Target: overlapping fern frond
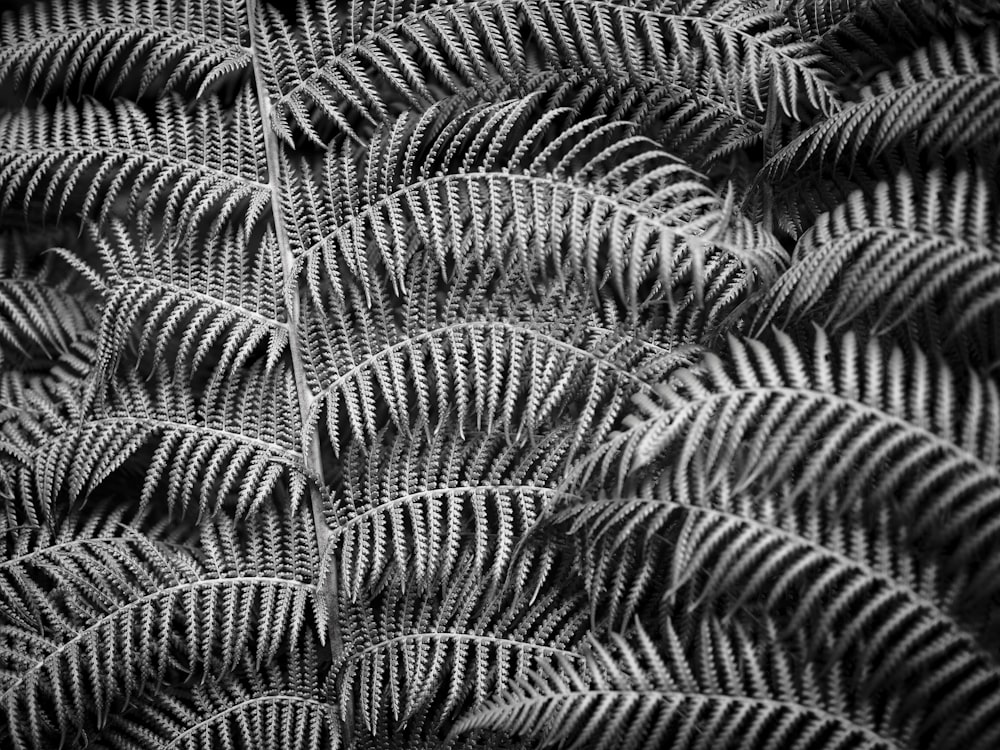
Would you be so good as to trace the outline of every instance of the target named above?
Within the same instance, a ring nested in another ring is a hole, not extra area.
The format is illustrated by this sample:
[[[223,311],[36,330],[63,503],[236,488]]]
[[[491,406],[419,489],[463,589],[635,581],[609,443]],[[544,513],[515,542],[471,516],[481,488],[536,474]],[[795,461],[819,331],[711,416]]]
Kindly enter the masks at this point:
[[[938,166],[917,178],[903,171],[890,183],[880,183],[871,194],[857,190],[837,209],[824,215],[800,238],[790,266],[768,293],[762,320],[782,320],[786,325],[809,316],[822,317],[830,327],[843,327],[867,318],[875,334],[884,334],[905,325],[918,328],[928,314],[935,327],[925,332],[926,345],[958,348],[978,365],[994,366],[1000,354],[993,340],[998,320],[997,302],[998,256],[1000,252],[1000,218],[997,185],[984,167],[950,170]]]
[[[10,80],[24,94],[70,93],[75,90],[104,88],[114,94],[135,78],[134,93],[140,96],[155,85],[162,90],[196,89],[199,96],[227,75],[249,67],[248,32],[240,23],[245,17],[245,4],[240,0],[187,2],[182,9],[150,0],[102,0],[85,4],[64,0],[50,3],[30,5],[16,14],[7,11],[0,22],[0,85]]]
[[[265,350],[267,370],[277,366],[288,346],[289,335],[284,300],[276,291],[282,287],[281,271],[274,235],[270,230],[254,244],[240,227],[225,228],[217,238],[187,238],[153,240],[131,232],[123,221],[113,218],[103,231],[91,225],[89,235],[97,250],[97,260],[84,265],[104,298],[100,336],[101,353],[92,378],[98,389],[113,375],[124,352],[141,359],[147,354],[154,365],[169,358],[177,372],[184,370],[193,378],[204,364],[212,377],[205,397],[212,399],[223,378]]]
[[[87,97],[77,103],[61,102],[50,109],[41,105],[0,114],[0,209],[27,208],[35,203],[54,217],[77,212],[102,222],[121,210],[135,222],[138,233],[145,235],[164,228],[177,233],[217,230],[232,219],[251,231],[270,210],[270,194],[266,180],[266,161],[263,155],[260,116],[255,102],[245,89],[233,108],[225,108],[216,97],[204,97],[190,112],[183,98],[168,95],[156,100],[151,116],[133,102],[117,99],[107,104]]]
[[[519,587],[536,574],[546,551],[518,556],[518,546],[548,509],[570,493],[558,487],[571,454],[572,431],[553,431],[533,445],[509,442],[502,434],[485,432],[459,435],[440,429],[429,437],[420,432],[409,438],[386,433],[370,452],[363,452],[356,443],[345,456],[335,503],[327,511],[332,540],[325,554],[338,556],[341,593],[355,601],[368,590],[389,580],[403,589],[414,585],[425,592],[455,577],[459,563],[469,563],[461,572],[479,579],[483,587],[495,587],[507,580]],[[471,564],[464,560],[464,551],[472,549]]]
[[[39,360],[58,357],[95,325],[92,292],[86,284],[68,274],[55,254],[45,251],[62,245],[64,234],[57,232],[26,232],[14,229],[0,234],[0,368],[5,369],[13,365],[7,361],[12,357],[17,357],[16,366],[22,367]]]
[[[458,722],[456,732],[480,729],[532,737],[540,747],[572,748],[619,747],[641,750],[712,748],[729,749],[792,747],[808,750],[900,750],[906,746],[910,721],[899,710],[899,702],[851,692],[850,666],[841,663],[826,673],[809,664],[795,648],[779,644],[768,624],[748,625],[741,621],[710,618],[686,622],[683,630],[666,620],[661,644],[638,626],[631,639],[612,633],[608,645],[590,636],[585,663],[558,657],[540,663],[517,687]]]
[[[108,510],[106,519],[92,513],[65,521],[74,526],[70,535],[11,530],[4,539],[14,546],[3,562],[4,590],[2,657],[3,667],[4,742],[14,748],[49,748],[103,722],[113,707],[173,673],[230,671],[249,657],[257,665],[270,661],[285,644],[297,642],[308,618],[316,618],[315,565],[307,550],[315,543],[306,518],[270,508],[259,516],[260,523],[239,529],[222,515],[203,525],[185,547],[162,543],[163,531],[121,525],[122,515]]]
[[[911,55],[898,61],[893,69],[880,74],[860,92],[860,99],[816,124],[779,151],[768,163],[767,170],[771,175],[802,167],[811,159],[854,162],[875,157],[897,144],[906,136],[913,134],[919,148],[928,152],[948,154],[961,150],[984,149],[995,158],[994,147],[1000,136],[1000,104],[1000,29],[988,25],[974,35],[960,29],[952,39],[937,37]]]
[[[766,113],[768,98],[788,117],[801,117],[804,103],[813,111],[832,113],[838,106],[835,89],[817,64],[817,52],[793,33],[780,13],[752,4],[687,2],[632,4],[578,0],[487,2],[407,3],[358,2],[350,4],[348,28],[343,28],[337,13],[299,9],[303,35],[293,33],[279,13],[273,11],[264,25],[270,90],[277,103],[271,122],[277,133],[292,142],[294,126],[316,143],[327,141],[314,122],[317,115],[357,138],[362,122],[378,123],[390,119],[397,107],[425,108],[440,98],[438,91],[452,93],[495,79],[523,83],[533,68],[573,71],[586,70],[612,88],[624,81],[662,80],[714,106],[725,106],[739,113]]]
[[[700,367],[678,370],[646,405],[647,415],[615,439],[618,451],[605,465],[613,467],[619,456],[626,466],[656,465],[660,456],[670,456],[673,492],[691,498],[693,477],[730,474],[735,492],[752,486],[760,494],[785,484],[788,503],[837,492],[855,507],[889,507],[918,545],[941,553],[946,573],[961,571],[971,576],[967,594],[978,598],[991,596],[993,572],[1000,563],[994,544],[1000,525],[1000,442],[1000,392],[992,379],[967,373],[960,383],[950,367],[914,348],[907,352],[872,340],[865,342],[851,331],[834,338],[817,328],[811,342],[799,346],[787,335],[774,330],[770,347],[761,341],[731,337],[725,357],[708,353]]]
[[[498,594],[484,587],[473,571],[476,565],[467,551],[456,566],[456,574],[439,589],[418,595],[391,587],[370,599],[366,607],[342,607],[345,620],[341,628],[347,648],[332,670],[329,693],[337,695],[338,715],[359,734],[406,729],[416,739],[443,738],[459,711],[479,703],[511,681],[522,677],[543,658],[576,658],[573,650],[582,637],[585,611],[579,598],[548,586],[532,599],[509,592]]]
[[[68,415],[31,449],[31,462],[40,499],[47,505],[55,502],[64,491],[72,502],[85,498],[115,470],[149,444],[152,451],[143,470],[145,478],[135,497],[139,503],[162,502],[173,512],[197,507],[200,513],[209,513],[224,505],[232,507],[238,515],[254,512],[278,492],[295,508],[307,488],[297,431],[300,423],[290,372],[282,379],[270,378],[259,364],[227,379],[212,400],[198,401],[183,377],[171,376],[161,364],[145,378],[133,370],[114,379],[88,412]]]
[[[113,717],[89,746],[102,750],[197,750],[208,747],[230,747],[251,750],[268,750],[278,747],[294,750],[310,750],[328,745],[335,731],[330,706],[323,695],[316,649],[306,641],[294,644],[296,659],[278,660],[259,669],[250,664],[243,665],[231,674],[189,685],[183,684],[147,693],[126,712]]]
[[[474,257],[483,265],[517,262],[529,280],[537,275],[582,273],[595,291],[606,283],[628,307],[663,298],[679,303],[685,288],[711,289],[719,282],[727,287],[725,295],[704,301],[709,321],[726,312],[739,296],[740,276],[749,291],[757,283],[766,283],[784,263],[784,251],[770,236],[732,210],[693,169],[617,120],[578,119],[570,109],[540,108],[545,99],[536,95],[510,102],[455,111],[456,101],[443,104],[420,117],[401,117],[375,135],[366,160],[355,164],[350,147],[331,151],[321,173],[304,168],[289,209],[296,221],[295,249],[314,290],[322,267],[336,288],[345,267],[369,288],[368,253],[378,252],[395,289],[404,292],[407,262],[417,246],[432,248],[445,275],[449,265]],[[705,272],[708,267],[725,280]]]

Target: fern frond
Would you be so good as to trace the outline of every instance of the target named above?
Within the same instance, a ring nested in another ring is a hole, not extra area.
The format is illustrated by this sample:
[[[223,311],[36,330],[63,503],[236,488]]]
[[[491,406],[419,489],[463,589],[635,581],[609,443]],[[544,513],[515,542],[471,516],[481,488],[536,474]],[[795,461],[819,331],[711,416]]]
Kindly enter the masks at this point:
[[[211,400],[224,375],[243,367],[260,351],[266,349],[266,370],[276,368],[287,349],[289,337],[284,300],[274,291],[281,288],[281,267],[273,231],[267,231],[253,243],[240,228],[225,229],[214,241],[168,240],[153,241],[134,234],[122,220],[112,219],[103,231],[89,226],[89,234],[97,249],[100,265],[92,261],[88,270],[101,283],[104,300],[101,327],[101,351],[95,381],[100,385],[113,375],[121,356],[136,339],[135,356],[141,359],[148,351],[154,364],[169,356],[175,371],[186,370],[192,378],[205,362],[213,376],[205,397]]]
[[[114,471],[146,445],[153,449],[137,499],[142,505],[162,498],[170,510],[180,512],[196,507],[202,515],[223,506],[232,506],[238,516],[255,512],[276,492],[287,492],[288,502],[295,508],[305,493],[306,481],[298,439],[299,420],[295,389],[286,370],[271,378],[259,364],[240,373],[230,373],[214,400],[198,402],[185,380],[170,376],[161,364],[144,380],[135,370],[123,374],[110,383],[106,392],[79,421],[67,421],[57,433],[37,447],[32,458],[40,497],[52,504],[64,491],[72,502],[85,498]]]
[[[542,663],[515,687],[460,720],[454,728],[457,733],[480,729],[533,737],[540,747],[557,747],[575,750],[592,747],[620,747],[632,750],[681,750],[685,748],[751,749],[794,748],[805,750],[900,750],[906,746],[905,729],[889,707],[867,696],[852,695],[838,680],[843,674],[824,675],[812,669],[803,669],[793,653],[742,624],[709,619],[691,623],[688,634],[676,631],[667,621],[662,645],[658,646],[640,625],[631,640],[613,633],[607,646],[590,636],[584,664],[558,657]]]
[[[13,524],[38,525],[47,515],[49,503],[40,496],[35,478],[35,458],[39,451],[74,419],[80,416],[79,405],[85,382],[97,357],[93,333],[86,333],[74,342],[58,357],[42,366],[25,369],[0,369],[0,499],[7,519],[17,519]]]
[[[662,479],[637,483],[627,491],[566,508],[563,515],[573,520],[570,530],[578,535],[581,556],[593,570],[583,569],[594,607],[622,624],[650,604],[691,614],[716,610],[728,617],[742,609],[767,612],[784,634],[796,633],[817,661],[827,662],[853,652],[862,660],[865,687],[870,691],[898,689],[931,705],[978,705],[982,700],[973,690],[956,695],[950,678],[978,688],[1000,682],[1000,659],[990,627],[991,610],[969,583],[974,570],[946,571],[932,551],[912,546],[907,525],[886,505],[862,511],[851,507],[855,499],[832,491],[820,497],[789,498],[789,484],[765,491],[733,489],[732,478],[739,470],[710,474],[698,466],[679,482],[669,466]]]
[[[57,358],[89,331],[93,330],[96,324],[92,290],[67,273],[55,254],[45,251],[62,244],[64,238],[59,232],[27,233],[14,230],[0,234],[0,368],[35,369],[40,361]]]
[[[837,209],[824,215],[800,238],[791,265],[761,302],[761,322],[779,318],[786,324],[820,314],[825,327],[840,328],[867,314],[874,315],[873,332],[881,335],[905,324],[912,324],[920,307],[939,307],[944,345],[959,343],[959,348],[969,338],[987,364],[995,364],[1000,354],[992,341],[1000,310],[997,289],[1000,278],[1000,206],[995,181],[982,167],[952,172],[937,166],[917,179],[904,171],[892,182],[879,184],[871,195],[857,190]]]
[[[766,173],[773,176],[804,167],[810,159],[854,162],[875,157],[898,143],[909,134],[914,134],[919,148],[934,153],[950,153],[982,146],[990,148],[1000,137],[1000,29],[990,25],[973,37],[960,29],[953,39],[935,38],[926,46],[899,61],[893,70],[879,74],[873,82],[862,91],[860,100],[816,124],[774,155],[765,168]]]
[[[113,93],[124,87],[130,76],[138,76],[136,95],[141,95],[154,84],[165,90],[195,89],[199,97],[225,76],[249,67],[248,32],[239,22],[247,16],[243,0],[185,2],[183,11],[149,0],[102,0],[84,5],[70,0],[57,0],[51,3],[27,5],[16,11],[4,11],[0,26],[0,85],[10,82],[24,94],[70,93],[71,87],[96,89],[106,87]]]
[[[124,526],[111,538],[105,525],[79,524],[76,536],[63,544],[35,534],[8,563],[5,580],[15,579],[26,611],[46,611],[42,628],[5,624],[0,659],[5,665],[17,665],[16,675],[5,682],[1,698],[6,720],[0,728],[5,745],[16,748],[50,748],[106,717],[112,706],[163,680],[169,671],[226,673],[250,657],[257,666],[273,659],[283,645],[300,639],[308,617],[316,617],[314,548],[315,540],[308,518],[271,510],[261,513],[259,524],[238,529],[221,515],[200,528],[198,556]]]
[[[948,575],[958,570],[970,573],[969,595],[984,601],[994,589],[993,574],[1000,564],[994,539],[1000,530],[1000,394],[994,382],[970,373],[963,374],[960,391],[956,373],[914,348],[906,357],[900,349],[881,346],[876,339],[864,344],[852,331],[832,339],[820,328],[808,345],[796,345],[787,335],[775,330],[771,348],[757,340],[730,338],[726,356],[706,355],[700,368],[678,370],[657,393],[659,403],[646,399],[647,419],[640,418],[614,441],[625,466],[639,467],[666,459],[683,497],[691,467],[704,460],[707,474],[720,476],[736,466],[735,490],[753,486],[758,493],[788,482],[788,503],[834,490],[861,507],[888,505],[916,542],[945,555],[941,562]]]
[[[436,101],[438,89],[451,94],[498,77],[517,84],[539,70],[588,70],[608,87],[658,79],[684,86],[698,98],[745,113],[766,112],[770,80],[776,107],[790,117],[801,117],[802,105],[828,114],[838,108],[836,92],[817,64],[819,55],[791,31],[781,14],[753,6],[748,10],[727,2],[710,13],[649,3],[638,5],[588,0],[544,0],[540,2],[481,0],[477,2],[419,3],[353,3],[350,28],[346,32],[332,19],[307,11],[301,22],[310,32],[297,36],[278,13],[267,16],[260,43],[269,56],[270,88],[275,107],[272,123],[275,131],[291,142],[293,125],[316,143],[325,141],[312,121],[317,114],[357,139],[354,121],[384,122],[395,107],[394,98],[419,111]]]
[[[453,578],[464,550],[473,550],[471,569],[462,571],[493,587],[508,579],[520,587],[540,560],[515,554],[519,544],[556,500],[569,494],[558,488],[572,443],[572,432],[554,430],[533,445],[511,444],[499,433],[467,433],[463,438],[443,429],[430,436],[385,436],[367,454],[354,442],[343,460],[342,478],[326,517],[332,538],[324,555],[336,555],[340,581],[339,590],[353,602],[373,586],[388,579],[402,588],[415,584],[422,592]]]
[[[861,73],[872,64],[887,65],[902,52],[909,52],[924,45],[930,38],[958,25],[972,21],[971,17],[960,19],[953,14],[950,18],[945,11],[946,3],[926,0],[828,0],[822,3],[811,0],[785,0],[782,12],[803,39],[814,41],[827,53],[826,61],[832,72]]]
[[[295,646],[295,656],[282,664],[276,662],[256,669],[250,664],[242,665],[232,674],[183,687],[165,688],[145,694],[121,714],[114,715],[89,746],[101,750],[198,750],[208,747],[242,748],[246,750],[271,750],[278,747],[296,750],[330,747],[336,732],[330,706],[321,690],[320,669],[314,647],[305,639]]]
[[[312,436],[321,421],[335,452],[343,448],[348,438],[372,445],[382,427],[390,423],[404,434],[449,423],[461,435],[466,425],[511,436],[535,437],[563,418],[572,421],[579,443],[600,440],[615,424],[631,394],[648,388],[671,366],[690,357],[690,348],[674,339],[668,323],[661,331],[650,325],[627,325],[612,302],[596,309],[591,296],[578,284],[556,283],[532,289],[532,281],[513,270],[469,268],[475,261],[468,254],[446,288],[439,283],[437,260],[422,252],[411,260],[406,282],[408,294],[401,300],[388,291],[386,282],[374,286],[377,296],[351,281],[344,302],[330,291],[302,306],[306,361],[315,399],[305,421],[305,435]]]
[[[234,107],[225,109],[216,97],[207,97],[190,109],[182,98],[166,96],[155,101],[153,116],[146,115],[138,105],[118,99],[108,106],[91,99],[57,105],[50,111],[40,107],[0,114],[0,209],[27,207],[37,200],[48,214],[61,215],[75,210],[102,223],[114,214],[135,222],[140,235],[162,227],[177,234],[207,232],[214,234],[228,221],[239,221],[249,234],[270,210],[270,190],[266,181],[260,115],[247,86]]]
[[[542,97],[533,97],[456,112],[444,104],[419,117],[401,117],[379,132],[362,164],[354,163],[349,148],[331,151],[320,175],[303,165],[288,165],[289,180],[297,189],[289,211],[295,222],[294,248],[314,291],[322,269],[336,287],[342,275],[341,264],[367,285],[369,251],[379,254],[396,289],[406,291],[404,273],[415,242],[435,250],[442,270],[470,255],[483,263],[505,263],[512,257],[528,275],[582,273],[595,291],[607,283],[628,307],[663,298],[676,302],[692,286],[701,292],[718,280],[705,273],[707,266],[729,277],[725,297],[706,300],[707,316],[713,317],[713,304],[730,305],[740,294],[738,275],[745,274],[744,289],[773,277],[785,261],[783,250],[773,237],[734,212],[708,186],[705,178],[645,138],[631,135],[629,126],[596,118],[578,121],[569,109],[541,109]]]
[[[523,676],[539,659],[559,655],[570,660],[582,634],[584,611],[578,598],[563,590],[549,588],[530,600],[523,595],[489,592],[473,574],[471,554],[465,553],[457,568],[457,574],[439,590],[420,595],[392,587],[363,606],[343,604],[345,652],[332,669],[329,690],[336,700],[341,720],[369,733],[404,728],[440,738],[462,708],[478,703],[513,680]]]

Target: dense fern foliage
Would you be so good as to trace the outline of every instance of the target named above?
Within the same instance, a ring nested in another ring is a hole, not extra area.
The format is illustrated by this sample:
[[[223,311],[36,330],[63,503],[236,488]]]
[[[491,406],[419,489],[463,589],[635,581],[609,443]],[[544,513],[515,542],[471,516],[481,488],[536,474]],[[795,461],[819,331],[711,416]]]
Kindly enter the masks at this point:
[[[262,0],[31,0],[9,4],[0,18],[0,740],[2,748],[565,748],[822,750],[1000,747],[1000,3],[946,0],[358,0],[275,7]]]

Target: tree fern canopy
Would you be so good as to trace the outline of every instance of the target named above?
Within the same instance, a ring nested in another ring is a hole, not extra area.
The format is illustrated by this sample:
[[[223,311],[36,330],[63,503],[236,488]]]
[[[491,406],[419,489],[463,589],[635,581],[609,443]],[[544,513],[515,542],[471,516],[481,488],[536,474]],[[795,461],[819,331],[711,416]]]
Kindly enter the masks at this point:
[[[2,748],[418,748],[428,750],[567,748],[992,749],[1000,745],[1000,400],[998,339],[1000,3],[916,0],[367,0],[273,4],[265,0],[17,0],[0,10],[0,740]]]

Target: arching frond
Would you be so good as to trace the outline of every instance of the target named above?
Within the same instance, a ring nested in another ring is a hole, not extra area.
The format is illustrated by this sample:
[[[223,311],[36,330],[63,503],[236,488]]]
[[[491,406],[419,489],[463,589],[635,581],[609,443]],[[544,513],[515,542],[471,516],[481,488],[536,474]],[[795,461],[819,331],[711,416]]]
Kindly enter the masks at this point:
[[[595,310],[592,297],[580,284],[554,283],[532,289],[532,281],[512,269],[475,270],[471,255],[464,258],[446,287],[440,284],[436,259],[420,252],[411,260],[406,277],[407,296],[400,299],[387,290],[387,281],[364,288],[352,280],[344,285],[348,296],[342,300],[331,291],[310,299],[302,307],[306,362],[316,398],[305,422],[305,435],[313,435],[321,420],[333,449],[341,450],[348,436],[367,445],[375,444],[380,428],[389,423],[404,434],[449,423],[460,437],[466,425],[511,436],[534,437],[561,420],[572,420],[578,441],[598,441],[614,426],[630,395],[649,387],[675,363],[689,360],[691,350],[672,338],[671,326],[627,326],[613,302]]]
[[[304,10],[300,21],[308,33],[296,35],[278,13],[267,15],[259,45],[268,52],[269,83],[275,107],[272,123],[277,133],[292,140],[291,122],[315,142],[324,142],[312,121],[315,114],[334,122],[343,132],[358,137],[352,121],[361,118],[376,123],[387,119],[398,101],[419,110],[435,101],[438,89],[453,93],[495,77],[520,82],[540,68],[585,69],[610,85],[656,78],[678,82],[698,97],[744,112],[766,112],[769,97],[786,116],[800,118],[803,105],[828,114],[838,107],[835,90],[819,67],[817,51],[794,34],[780,13],[753,5],[721,4],[712,11],[654,3],[632,4],[585,0],[543,0],[539,2],[482,0],[476,2],[408,3],[356,2],[350,6],[350,29],[344,30],[332,14]],[[388,97],[383,82],[395,90]]]
[[[833,71],[846,69],[855,74],[862,72],[873,63],[885,65],[894,57],[922,46],[932,37],[960,24],[977,22],[968,3],[949,7],[950,2],[932,2],[928,0],[826,0],[820,3],[813,0],[784,0],[782,10],[788,21],[804,39],[815,41],[828,55],[825,61]],[[991,11],[986,8],[978,23],[984,23]]]
[[[258,666],[271,660],[285,644],[297,641],[318,604],[314,599],[315,565],[311,556],[316,542],[309,521],[303,517],[270,509],[260,514],[258,524],[238,528],[221,515],[199,529],[197,555],[113,522],[68,521],[76,526],[70,540],[34,533],[4,564],[3,579],[17,592],[19,608],[28,614],[41,612],[41,627],[4,621],[0,655],[7,676],[0,694],[6,720],[0,727],[5,745],[15,748],[50,748],[103,720],[114,706],[175,671],[217,674],[231,670],[249,658]]]
[[[812,158],[839,161],[845,156],[848,164],[858,161],[863,154],[869,159],[892,147],[909,134],[914,134],[920,149],[946,153],[983,146],[990,148],[1000,137],[1000,30],[990,25],[974,36],[964,31],[957,31],[953,40],[935,38],[926,46],[899,61],[893,70],[879,74],[873,82],[862,91],[860,100],[844,107],[841,111],[816,124],[778,152],[767,164],[767,172],[772,175],[802,167]]]
[[[992,339],[1000,314],[998,287],[1000,280],[1000,201],[995,180],[982,167],[952,172],[939,167],[916,179],[904,171],[892,183],[882,183],[870,194],[856,190],[838,209],[826,214],[799,240],[790,268],[781,276],[762,303],[761,320],[779,319],[787,323],[821,315],[826,327],[840,328],[867,314],[874,316],[874,333],[885,333],[905,324],[913,326],[916,311],[929,306],[940,309],[941,334],[945,344],[971,341],[972,357],[995,365],[1000,354]]]
[[[7,210],[40,202],[46,211],[57,215],[79,209],[83,215],[102,221],[123,211],[143,235],[161,227],[179,233],[218,232],[222,225],[237,218],[250,232],[270,209],[259,112],[246,87],[233,108],[225,109],[216,97],[207,97],[189,110],[183,98],[166,96],[157,100],[151,117],[136,104],[117,99],[108,106],[87,98],[77,104],[61,103],[49,111],[41,106],[0,114],[0,208]]]
[[[800,661],[794,651],[779,646],[764,628],[750,628],[739,622],[709,619],[691,623],[687,634],[666,623],[663,644],[658,646],[639,626],[631,640],[613,633],[607,646],[590,636],[585,664],[558,657],[543,662],[514,688],[458,721],[455,732],[482,729],[533,737],[540,747],[557,747],[575,750],[594,747],[620,747],[635,750],[676,750],[712,747],[720,750],[790,748],[809,750],[900,750],[908,746],[906,720],[895,713],[896,706],[880,697],[851,692],[848,670],[841,666],[825,674]]]
[[[38,525],[46,515],[49,503],[39,495],[35,475],[35,457],[45,444],[56,437],[69,421],[79,416],[79,402],[96,358],[96,347],[93,334],[83,335],[54,359],[46,362],[44,366],[21,369],[0,370],[0,500],[3,506],[3,515],[14,524]]]
[[[579,599],[551,586],[534,598],[488,591],[472,573],[472,558],[467,552],[457,567],[458,573],[439,590],[421,595],[390,588],[363,606],[344,604],[341,608],[345,651],[332,670],[329,693],[336,696],[340,718],[359,732],[391,731],[395,726],[427,739],[444,736],[459,710],[478,703],[513,680],[522,677],[541,659],[560,655],[569,660],[575,659],[573,650],[582,636],[584,610]]]
[[[205,363],[213,376],[205,396],[211,400],[225,375],[244,366],[257,354],[266,350],[267,370],[277,366],[287,349],[289,337],[284,299],[276,291],[282,287],[280,261],[273,231],[268,231],[255,243],[239,227],[227,229],[214,239],[154,240],[135,235],[122,220],[113,219],[103,231],[91,225],[90,234],[100,258],[100,266],[91,261],[87,271],[100,281],[105,302],[102,312],[98,385],[113,375],[119,359],[135,343],[135,357],[142,358],[148,351],[154,364],[169,357],[175,371],[186,370],[192,377]]]
[[[759,493],[788,482],[788,502],[837,491],[857,506],[875,508],[888,503],[916,543],[940,553],[945,572],[963,571],[971,576],[969,594],[986,599],[995,589],[991,577],[1000,564],[995,542],[1000,528],[1000,441],[1000,392],[991,380],[964,373],[961,388],[952,370],[914,348],[906,356],[899,348],[882,346],[874,339],[865,344],[851,331],[833,340],[819,328],[809,346],[798,346],[786,335],[776,330],[771,348],[760,341],[731,337],[726,355],[707,354],[700,368],[678,370],[657,392],[659,403],[646,400],[647,419],[637,419],[632,429],[616,438],[625,464],[637,467],[666,460],[682,495],[688,492],[689,468],[704,460],[708,475],[722,475],[736,466],[735,490],[753,485]]]
[[[92,290],[68,273],[54,253],[45,250],[60,246],[65,239],[61,232],[28,233],[15,230],[0,233],[0,369],[36,367],[39,360],[54,359],[96,326]]]
[[[564,510],[576,533],[593,606],[617,623],[627,622],[642,606],[648,619],[651,605],[699,616],[706,611],[731,616],[742,609],[766,613],[785,634],[797,633],[810,654],[822,664],[855,652],[863,662],[857,667],[867,691],[897,690],[928,706],[919,712],[930,726],[961,706],[993,716],[986,724],[1000,719],[1000,702],[991,706],[1000,684],[1000,655],[991,628],[992,608],[970,584],[974,570],[946,570],[948,557],[938,559],[933,550],[913,545],[906,520],[886,504],[865,510],[852,507],[857,499],[832,491],[817,497],[791,497],[790,484],[758,492],[754,485],[737,491],[732,485],[739,468],[710,473],[697,464],[680,483],[668,463],[662,479],[635,483],[626,489]]]
[[[771,278],[784,262],[784,251],[771,236],[732,211],[708,186],[705,178],[642,136],[631,136],[627,125],[599,119],[577,121],[569,109],[539,110],[540,96],[455,112],[444,106],[419,117],[401,117],[374,140],[367,159],[355,165],[350,150],[331,151],[322,174],[314,176],[307,167],[287,167],[297,189],[290,208],[296,224],[295,249],[314,288],[321,264],[336,286],[342,266],[367,283],[369,247],[380,255],[395,288],[405,290],[406,263],[416,241],[434,250],[443,269],[469,255],[482,263],[516,261],[528,275],[582,273],[594,290],[607,283],[627,306],[636,306],[657,297],[675,301],[680,289],[710,287],[716,279],[705,275],[706,265],[720,272],[719,254],[735,266],[723,305],[739,295],[740,274],[746,286]]]
[[[208,747],[241,748],[245,750],[271,750],[278,748],[305,750],[329,746],[336,732],[330,707],[322,692],[321,672],[314,647],[306,639],[295,645],[295,657],[256,668],[251,664],[242,665],[234,673],[187,686],[149,691],[123,713],[115,715],[89,745],[96,750],[201,750]]]
[[[74,86],[79,91],[107,86],[112,93],[123,87],[130,76],[137,76],[136,94],[141,95],[154,84],[167,90],[196,88],[199,96],[224,76],[249,66],[248,31],[241,23],[246,17],[244,0],[184,2],[183,10],[150,0],[101,0],[84,4],[67,0],[57,0],[49,3],[31,3],[15,11],[4,11],[0,24],[0,85],[10,81],[23,93],[69,93]]]
[[[32,460],[40,497],[51,504],[64,491],[73,502],[89,495],[105,478],[144,447],[152,450],[136,500],[142,505],[162,498],[169,509],[180,512],[197,506],[199,513],[209,513],[224,505],[234,507],[237,516],[255,512],[277,492],[286,492],[292,507],[297,506],[305,491],[306,481],[300,450],[298,406],[290,372],[284,371],[271,378],[259,364],[240,373],[230,373],[213,400],[198,402],[185,380],[173,377],[160,365],[145,379],[135,371],[124,373],[110,383],[103,398],[96,400],[89,412],[62,424],[61,428],[35,448]]]
[[[450,430],[439,430],[429,437],[421,433],[411,437],[386,435],[366,453],[355,442],[344,456],[341,483],[326,514],[332,540],[325,554],[337,556],[341,592],[353,601],[387,577],[403,589],[414,584],[424,592],[452,578],[465,550],[473,550],[470,569],[462,571],[482,581],[484,587],[494,586],[509,578],[516,586],[524,583],[539,560],[530,554],[515,561],[517,545],[535,526],[542,514],[567,492],[558,489],[571,446],[572,432],[554,430],[533,445],[509,442],[499,433],[473,433],[460,437]]]

